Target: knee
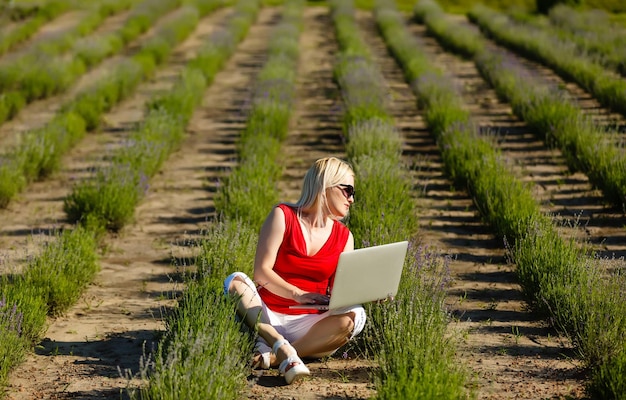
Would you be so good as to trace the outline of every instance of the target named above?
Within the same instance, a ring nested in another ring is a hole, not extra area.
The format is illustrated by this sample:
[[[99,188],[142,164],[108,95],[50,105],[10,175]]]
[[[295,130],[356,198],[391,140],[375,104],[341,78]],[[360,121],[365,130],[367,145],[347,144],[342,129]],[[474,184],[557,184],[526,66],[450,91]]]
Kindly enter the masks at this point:
[[[340,318],[340,324],[339,324],[341,332],[345,334],[347,338],[351,337],[355,327],[354,317],[355,319],[354,313],[347,313]]]
[[[244,282],[240,279],[238,278],[234,278],[230,283],[226,289],[227,289],[228,294],[235,296],[242,296],[245,291],[247,287]]]
[[[223,289],[225,294],[237,295],[241,295],[242,289],[249,287],[254,289],[254,285],[247,275],[241,272],[234,272],[225,279],[223,283]]]

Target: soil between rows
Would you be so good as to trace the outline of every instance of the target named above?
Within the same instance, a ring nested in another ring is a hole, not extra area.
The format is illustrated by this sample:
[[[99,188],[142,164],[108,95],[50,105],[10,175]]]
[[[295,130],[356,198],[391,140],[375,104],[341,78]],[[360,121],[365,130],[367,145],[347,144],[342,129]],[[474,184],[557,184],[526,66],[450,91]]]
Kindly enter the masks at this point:
[[[171,305],[170,294],[182,288],[174,280],[176,269],[170,261],[190,255],[186,242],[206,226],[214,212],[212,198],[217,182],[235,162],[237,137],[243,126],[254,80],[263,63],[271,28],[279,21],[280,9],[265,8],[234,56],[208,90],[189,127],[189,135],[181,150],[171,156],[160,174],[152,180],[149,193],[137,210],[136,222],[108,240],[100,275],[66,316],[51,321],[43,341],[11,377],[8,399],[118,398],[128,384],[138,384],[120,376],[119,370],[136,376],[142,354],[150,349],[163,326],[160,309]],[[405,158],[412,169],[423,243],[450,257],[450,267],[454,280],[447,300],[454,319],[449,332],[460,336],[459,361],[469,368],[479,399],[524,398],[582,398],[584,377],[566,340],[552,332],[525,309],[512,266],[505,261],[503,246],[481,223],[467,194],[453,187],[443,173],[438,150],[416,107],[416,100],[376,32],[371,13],[358,13],[358,21],[390,88],[390,110],[405,141]],[[97,161],[102,148],[120,141],[142,117],[142,104],[156,91],[167,90],[181,64],[193,54],[193,47],[225,18],[227,9],[205,18],[153,81],[141,86],[136,94],[106,115],[107,128],[81,142],[64,160],[64,169],[52,179],[31,185],[19,199],[0,212],[2,223],[0,245],[10,262],[19,262],[40,245],[41,233],[63,224],[62,201],[76,176]],[[345,157],[341,132],[341,98],[331,76],[337,48],[327,8],[309,7],[305,12],[294,112],[290,134],[284,146],[284,178],[279,185],[286,201],[297,199],[303,173],[313,160],[326,155]],[[481,124],[497,127],[505,138],[502,143],[516,143],[521,147],[510,155],[524,154],[528,159],[518,161],[526,177],[550,176],[549,181],[559,181],[560,205],[571,201],[578,207],[597,207],[597,196],[589,196],[584,176],[568,176],[558,153],[545,148],[482,81],[471,63],[446,54],[420,27],[412,26],[414,33],[423,39],[435,62],[451,74],[463,89],[464,99]],[[311,362],[312,377],[292,386],[284,386],[276,371],[251,372],[248,399],[304,399],[367,398],[375,394],[370,374],[374,371],[371,361],[354,356]],[[603,240],[608,251],[623,255],[624,249],[612,246],[623,238],[623,224],[601,225],[592,213],[587,229]],[[29,121],[29,107],[18,118]],[[582,197],[592,201],[575,203]]]

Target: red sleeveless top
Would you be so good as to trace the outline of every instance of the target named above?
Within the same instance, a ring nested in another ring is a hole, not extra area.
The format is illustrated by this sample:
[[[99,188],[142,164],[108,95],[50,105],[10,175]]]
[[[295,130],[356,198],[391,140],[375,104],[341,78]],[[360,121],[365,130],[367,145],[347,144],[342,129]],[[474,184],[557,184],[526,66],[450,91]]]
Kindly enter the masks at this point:
[[[344,250],[349,236],[349,229],[339,221],[334,221],[331,233],[328,239],[317,253],[311,256],[307,256],[307,249],[302,230],[295,209],[285,204],[278,204],[285,216],[286,227],[282,243],[279,249],[274,267],[274,271],[286,281],[307,292],[316,292],[322,294],[327,294],[329,288],[332,284],[340,253]],[[264,303],[273,311],[285,314],[316,314],[322,311],[305,309],[290,309],[289,306],[298,304],[296,301],[279,296],[262,287],[258,291]]]

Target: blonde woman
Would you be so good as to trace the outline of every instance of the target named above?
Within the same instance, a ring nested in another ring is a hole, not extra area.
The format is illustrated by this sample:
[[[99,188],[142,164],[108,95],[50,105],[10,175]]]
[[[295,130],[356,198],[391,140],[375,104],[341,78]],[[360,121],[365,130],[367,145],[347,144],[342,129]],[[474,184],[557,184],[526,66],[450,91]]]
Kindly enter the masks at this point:
[[[342,222],[354,201],[354,173],[349,163],[334,157],[318,159],[305,175],[300,199],[294,204],[282,203],[272,209],[261,228],[254,264],[254,282],[242,272],[234,272],[224,282],[225,291],[239,298],[238,311],[248,325],[259,332],[255,348],[254,366],[266,369],[277,366],[288,384],[311,373],[301,358],[319,358],[333,353],[362,331],[366,318],[365,310],[359,305],[332,312],[307,309],[292,309],[291,305],[323,303],[328,301],[340,252],[354,250],[354,239],[352,234]]]

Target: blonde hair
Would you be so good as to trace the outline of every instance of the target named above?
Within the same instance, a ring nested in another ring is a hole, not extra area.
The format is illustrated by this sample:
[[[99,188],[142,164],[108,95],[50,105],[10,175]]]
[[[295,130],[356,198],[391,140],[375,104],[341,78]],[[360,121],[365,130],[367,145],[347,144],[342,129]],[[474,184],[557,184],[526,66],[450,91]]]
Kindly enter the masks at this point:
[[[302,190],[299,200],[293,206],[297,207],[298,216],[304,211],[313,215],[313,226],[325,226],[324,210],[328,210],[330,218],[337,219],[329,210],[326,195],[326,190],[345,182],[347,176],[355,176],[352,167],[347,162],[335,157],[325,157],[315,161],[304,176]]]

